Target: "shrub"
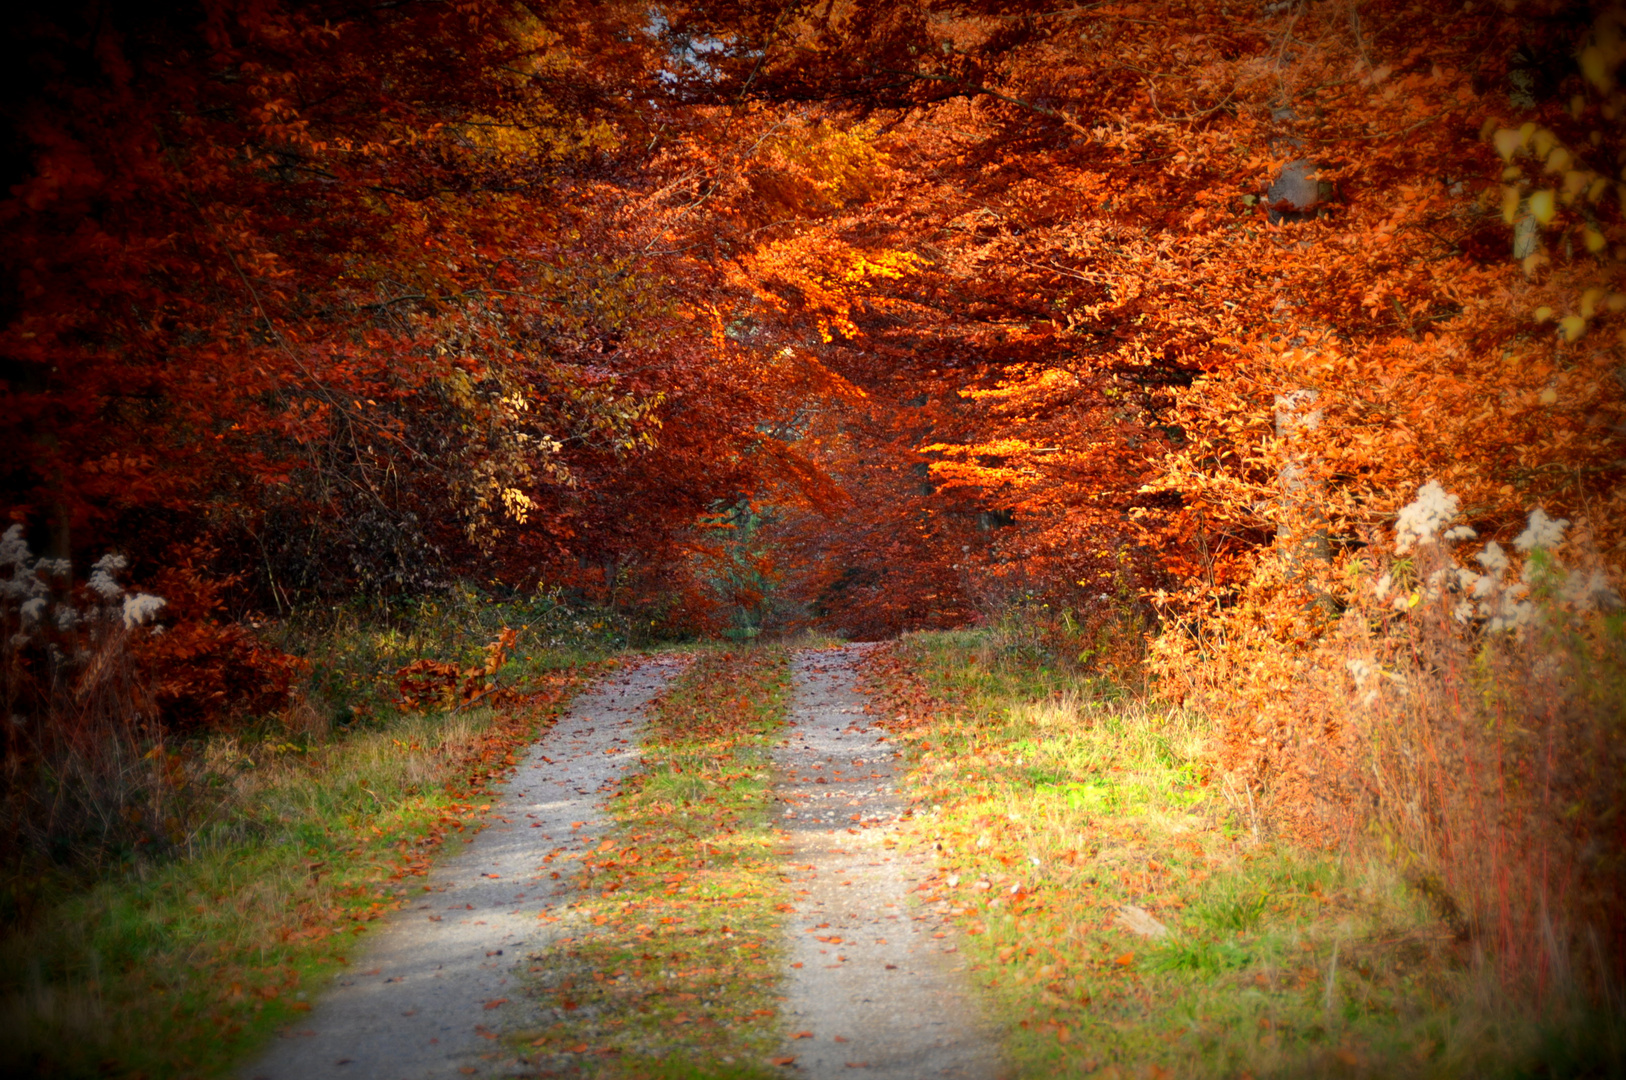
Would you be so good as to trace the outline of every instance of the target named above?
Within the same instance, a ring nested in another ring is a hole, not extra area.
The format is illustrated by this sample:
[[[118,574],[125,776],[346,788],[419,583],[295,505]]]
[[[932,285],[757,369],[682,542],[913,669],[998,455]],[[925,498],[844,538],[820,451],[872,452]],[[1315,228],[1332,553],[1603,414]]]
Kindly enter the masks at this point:
[[[1256,805],[1263,823],[1321,844],[1373,844],[1397,864],[1459,940],[1521,993],[1580,992],[1596,1000],[1626,975],[1626,934],[1618,914],[1626,888],[1626,826],[1619,815],[1626,791],[1626,631],[1617,592],[1580,543],[1564,544],[1565,526],[1536,508],[1510,553],[1492,541],[1471,554],[1462,548],[1474,531],[1456,524],[1456,500],[1432,482],[1400,513],[1394,538],[1313,582],[1286,565],[1268,587],[1191,635],[1164,634],[1153,659],[1166,685],[1215,718],[1221,733],[1218,763],[1251,816]]]

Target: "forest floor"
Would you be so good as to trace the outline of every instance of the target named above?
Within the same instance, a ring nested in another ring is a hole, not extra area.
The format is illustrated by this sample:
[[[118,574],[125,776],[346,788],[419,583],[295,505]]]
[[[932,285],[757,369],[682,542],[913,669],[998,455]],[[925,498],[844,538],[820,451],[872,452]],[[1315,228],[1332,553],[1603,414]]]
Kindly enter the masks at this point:
[[[1204,720],[1070,670],[1056,670],[989,632],[921,635],[885,645],[711,648],[625,658],[553,719],[492,726],[481,770],[427,802],[414,768],[351,761],[361,751],[411,762],[437,721],[427,716],[334,746],[343,770],[287,772],[273,809],[297,826],[293,854],[229,858],[204,879],[182,867],[70,904],[52,933],[90,956],[34,993],[29,1075],[187,1077],[600,1077],[610,1080],[1091,1076],[1100,1080],[1283,1076],[1580,1076],[1570,1064],[1608,1059],[1620,1032],[1499,1000],[1474,955],[1393,867],[1349,853],[1308,852],[1268,831],[1211,776]],[[332,797],[345,824],[326,841],[289,806]],[[267,887],[260,868],[319,856],[295,866],[302,878]],[[108,941],[128,941],[116,977]]]

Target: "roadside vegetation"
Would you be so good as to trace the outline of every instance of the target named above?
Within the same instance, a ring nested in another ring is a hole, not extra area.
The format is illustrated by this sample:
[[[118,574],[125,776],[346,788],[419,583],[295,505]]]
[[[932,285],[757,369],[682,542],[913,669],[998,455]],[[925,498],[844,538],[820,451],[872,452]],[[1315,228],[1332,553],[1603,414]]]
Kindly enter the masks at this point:
[[[1264,813],[1253,795],[1214,767],[1222,732],[1216,722],[1024,646],[1031,636],[1005,629],[912,635],[870,660],[865,679],[876,711],[913,747],[916,843],[935,851],[940,870],[925,900],[951,912],[967,936],[966,950],[1020,1076],[1174,1077],[1319,1076],[1493,1077],[1621,1075],[1626,1049],[1620,1018],[1585,993],[1581,979],[1553,980],[1540,995],[1508,992],[1493,947],[1437,882],[1371,834],[1334,846],[1306,846]]]
[[[789,898],[780,877],[780,842],[773,827],[770,747],[783,726],[790,688],[789,653],[781,647],[763,645],[702,653],[652,704],[638,772],[628,776],[610,807],[615,827],[582,864],[584,896],[563,915],[562,938],[529,966],[535,1021],[511,1038],[521,1055],[541,1067],[603,1077],[752,1077],[773,1075],[766,1063],[778,1042],[777,991],[782,972],[780,923]]]
[[[543,603],[503,603],[467,591],[394,610],[341,606],[262,628],[303,664],[303,690],[288,709],[217,731],[142,744],[151,771],[101,797],[127,800],[101,809],[116,824],[60,861],[14,845],[5,866],[0,954],[0,1073],[22,1076],[211,1076],[221,1074],[274,1030],[310,1008],[309,994],[354,953],[367,927],[411,891],[440,848],[479,829],[495,781],[619,644],[605,619]],[[49,760],[61,785],[100,766],[68,758]],[[160,797],[170,809],[155,837],[141,828],[147,808]]]

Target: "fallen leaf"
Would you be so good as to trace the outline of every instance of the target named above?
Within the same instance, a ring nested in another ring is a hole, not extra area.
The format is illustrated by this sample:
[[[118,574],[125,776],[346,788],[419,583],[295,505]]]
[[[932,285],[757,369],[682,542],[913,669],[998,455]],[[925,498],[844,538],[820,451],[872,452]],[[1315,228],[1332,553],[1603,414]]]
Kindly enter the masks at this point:
[[[483,1008],[487,1010],[495,1009],[508,1002],[508,998],[501,998],[489,1001],[484,1004]]]
[[[813,1038],[815,1034],[811,1031],[801,1031],[790,1036],[791,1039]]]
[[[1148,912],[1136,905],[1122,905],[1119,910],[1116,920],[1119,924],[1139,935],[1156,939],[1165,937],[1169,932],[1167,927]]]
[[[788,1066],[794,1064],[796,1058],[793,1056],[783,1056],[770,1059],[770,1063],[777,1066]]]

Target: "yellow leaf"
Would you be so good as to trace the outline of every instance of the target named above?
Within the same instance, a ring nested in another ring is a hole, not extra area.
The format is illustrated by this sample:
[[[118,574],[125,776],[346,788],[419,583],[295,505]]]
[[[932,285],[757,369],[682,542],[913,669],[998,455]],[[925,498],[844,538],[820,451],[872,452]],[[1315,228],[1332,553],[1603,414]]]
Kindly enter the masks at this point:
[[[1560,320],[1560,328],[1566,341],[1573,342],[1583,335],[1586,328],[1586,320],[1578,315],[1569,315]]]
[[[1610,91],[1614,84],[1613,66],[1602,49],[1596,45],[1591,45],[1582,51],[1579,60],[1579,66],[1584,77],[1602,92],[1606,93]]]
[[[1544,225],[1550,222],[1556,214],[1556,208],[1554,192],[1548,188],[1532,193],[1529,199],[1530,212],[1535,216],[1538,222]]]
[[[1519,189],[1512,186],[1503,187],[1502,198],[1502,213],[1505,224],[1511,225],[1515,223],[1521,199]]]

